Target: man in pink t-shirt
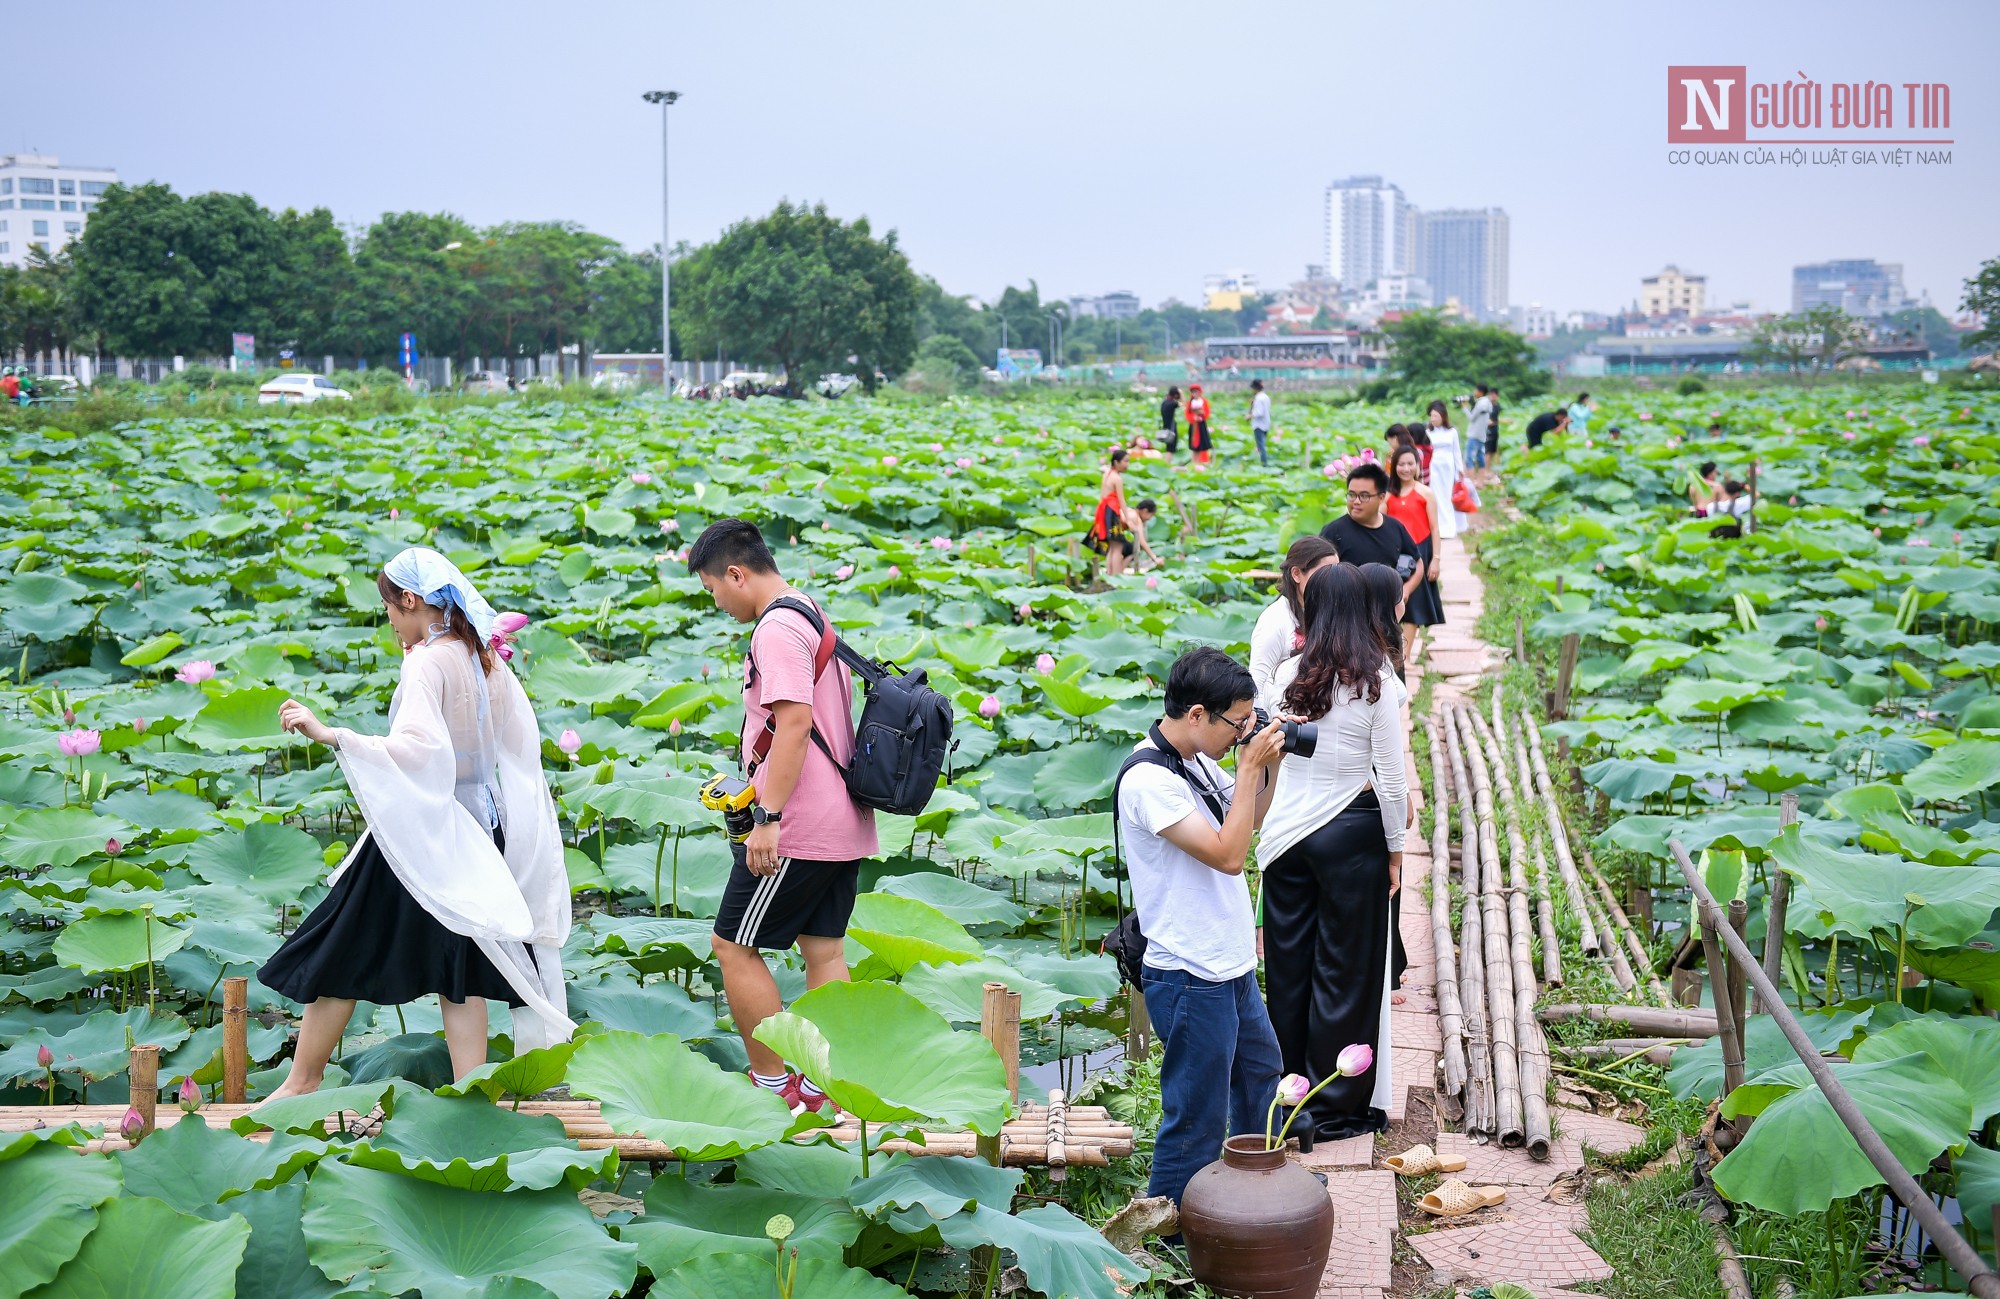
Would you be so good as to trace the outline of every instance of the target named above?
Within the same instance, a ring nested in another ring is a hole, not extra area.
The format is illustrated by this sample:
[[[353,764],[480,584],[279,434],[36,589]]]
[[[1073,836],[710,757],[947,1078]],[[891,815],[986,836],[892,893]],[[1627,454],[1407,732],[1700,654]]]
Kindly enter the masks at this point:
[[[724,613],[754,626],[745,663],[743,747],[747,777],[757,793],[748,841],[734,846],[735,859],[718,911],[712,937],[731,1010],[749,1055],[752,1078],[795,1105],[817,1110],[827,1101],[814,1083],[785,1071],[783,1059],[753,1036],[758,1024],[783,1008],[777,986],[761,952],[797,946],[805,960],[808,988],[849,977],[843,942],[857,893],[860,862],[878,851],[872,810],[856,804],[848,795],[842,769],[851,759],[854,742],[851,677],[836,658],[814,673],[822,636],[802,611],[770,605],[782,596],[813,603],[785,582],[757,527],[741,519],[723,519],[709,526],[690,548],[688,565]]]

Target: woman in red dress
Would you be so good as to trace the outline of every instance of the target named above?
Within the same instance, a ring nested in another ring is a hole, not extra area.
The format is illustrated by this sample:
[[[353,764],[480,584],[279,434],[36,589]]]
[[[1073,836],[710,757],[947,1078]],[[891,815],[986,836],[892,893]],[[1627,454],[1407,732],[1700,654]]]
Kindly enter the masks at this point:
[[[1391,459],[1391,489],[1384,502],[1386,512],[1406,528],[1417,545],[1425,577],[1407,599],[1403,620],[1406,658],[1414,654],[1417,628],[1439,624],[1445,621],[1437,579],[1440,561],[1436,553],[1438,506],[1433,490],[1423,484],[1421,458],[1415,447],[1403,446],[1397,449]]]
[[[1188,423],[1188,441],[1195,463],[1208,464],[1212,458],[1212,441],[1209,428],[1210,406],[1200,384],[1191,384],[1185,412]]]

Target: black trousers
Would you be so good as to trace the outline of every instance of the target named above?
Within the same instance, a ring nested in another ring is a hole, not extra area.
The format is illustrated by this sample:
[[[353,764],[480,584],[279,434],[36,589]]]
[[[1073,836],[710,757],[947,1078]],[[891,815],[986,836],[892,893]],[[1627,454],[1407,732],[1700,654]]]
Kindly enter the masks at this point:
[[[1300,1074],[1315,1084],[1336,1071],[1339,1052],[1355,1043],[1379,1049],[1392,929],[1387,848],[1379,803],[1371,789],[1279,857],[1263,876],[1263,906],[1267,1004],[1286,1072]],[[1331,1140],[1385,1129],[1387,1114],[1369,1105],[1380,1061],[1362,1074],[1333,1082],[1315,1096],[1300,1124],[1310,1120],[1317,1140]]]

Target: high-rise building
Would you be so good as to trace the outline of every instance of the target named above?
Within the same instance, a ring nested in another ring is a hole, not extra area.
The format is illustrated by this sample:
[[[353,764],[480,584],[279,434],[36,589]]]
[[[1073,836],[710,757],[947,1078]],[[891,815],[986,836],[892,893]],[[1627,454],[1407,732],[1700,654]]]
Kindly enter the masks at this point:
[[[1411,258],[1415,212],[1397,185],[1386,183],[1381,176],[1357,176],[1334,182],[1326,189],[1326,251],[1328,271],[1347,289],[1359,291],[1382,275],[1412,273]]]
[[[1245,299],[1257,296],[1260,292],[1259,281],[1254,274],[1239,269],[1221,273],[1210,273],[1204,277],[1204,310],[1241,310]]]
[[[1803,313],[1827,304],[1857,317],[1880,317],[1915,305],[1904,290],[1901,264],[1883,264],[1870,259],[1846,259],[1796,266],[1793,271],[1792,312]]]
[[[1648,317],[1676,315],[1695,316],[1704,314],[1706,307],[1705,276],[1685,275],[1677,266],[1669,264],[1659,274],[1643,278],[1639,304],[1641,314]]]
[[[1450,209],[1423,213],[1420,222],[1423,278],[1428,281],[1434,301],[1441,306],[1453,300],[1474,319],[1489,320],[1505,315],[1509,301],[1509,217],[1498,207],[1478,209]]]
[[[25,266],[31,249],[54,253],[79,236],[100,195],[119,179],[114,168],[62,165],[56,155],[24,154],[0,155],[0,265]]]

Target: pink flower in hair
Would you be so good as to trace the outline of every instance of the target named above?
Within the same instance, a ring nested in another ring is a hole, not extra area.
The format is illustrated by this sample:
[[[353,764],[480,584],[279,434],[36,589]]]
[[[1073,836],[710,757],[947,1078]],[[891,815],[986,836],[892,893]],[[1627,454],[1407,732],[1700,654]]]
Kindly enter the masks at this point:
[[[526,626],[530,620],[527,615],[516,612],[507,612],[496,616],[490,641],[493,651],[504,661],[510,661],[514,652],[511,645],[514,635]]]

